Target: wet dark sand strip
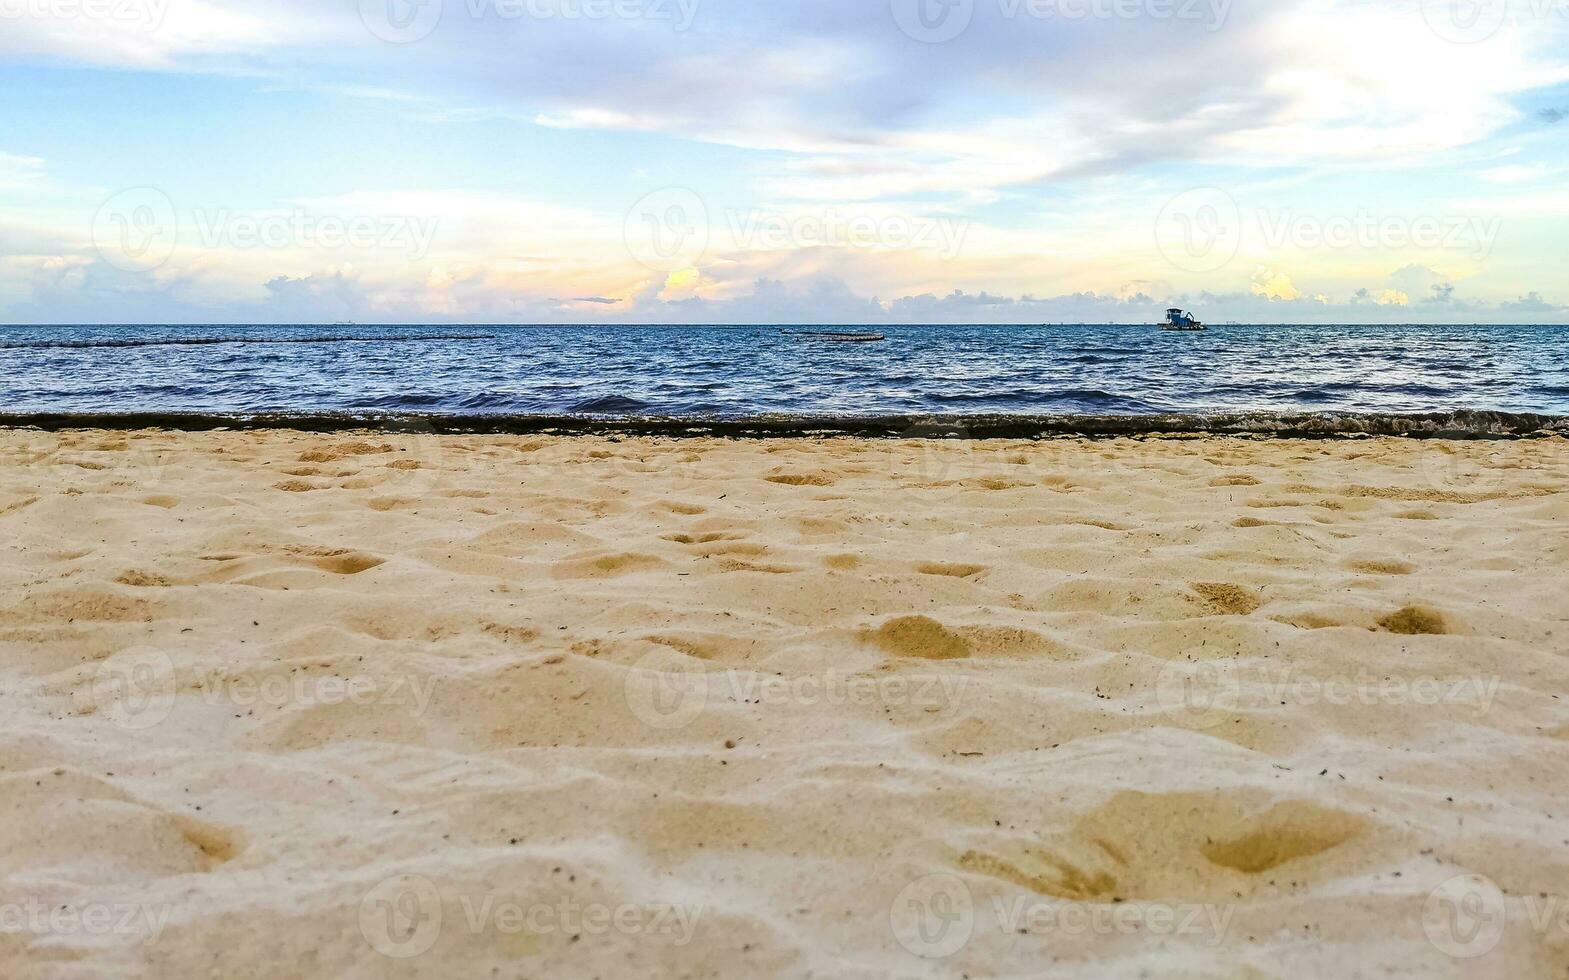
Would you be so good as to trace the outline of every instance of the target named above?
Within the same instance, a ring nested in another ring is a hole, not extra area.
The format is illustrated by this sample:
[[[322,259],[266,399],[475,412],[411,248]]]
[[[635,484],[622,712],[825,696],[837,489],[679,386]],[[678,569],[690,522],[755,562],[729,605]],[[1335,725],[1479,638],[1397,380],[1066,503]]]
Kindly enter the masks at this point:
[[[372,430],[418,434],[540,434],[618,436],[767,438],[828,437],[967,439],[1092,438],[1213,435],[1311,439],[1360,438],[1380,436],[1455,439],[1513,439],[1569,436],[1569,417],[1503,412],[1465,411],[1418,414],[1295,413],[1222,413],[1150,415],[1101,415],[878,416],[874,417],[785,415],[730,419],[697,418],[355,413],[345,412],[231,414],[147,412],[113,413],[0,413],[0,426],[55,431],[78,429],[207,431],[280,429],[313,432]]]

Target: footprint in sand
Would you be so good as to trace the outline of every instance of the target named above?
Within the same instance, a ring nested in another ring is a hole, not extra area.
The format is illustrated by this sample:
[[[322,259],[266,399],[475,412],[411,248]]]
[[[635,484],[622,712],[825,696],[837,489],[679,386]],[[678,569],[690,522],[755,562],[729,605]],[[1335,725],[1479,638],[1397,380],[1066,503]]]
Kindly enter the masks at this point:
[[[1281,522],[1274,522],[1261,520],[1256,518],[1246,517],[1237,519],[1233,522],[1232,526],[1241,529],[1248,529],[1268,527],[1288,527],[1288,524]]]
[[[616,553],[569,560],[556,564],[554,574],[559,578],[576,578],[589,579],[606,578],[635,573],[663,566],[665,562],[656,556],[631,553]]]
[[[744,536],[738,533],[720,532],[714,532],[698,535],[683,534],[665,535],[663,540],[685,545],[697,545],[728,541],[741,540]]]
[[[232,861],[245,850],[246,840],[241,832],[185,816],[174,816],[174,824],[186,841],[199,851],[209,870],[216,866]]]
[[[1428,608],[1417,606],[1408,606],[1379,620],[1378,625],[1392,633],[1403,635],[1444,635],[1450,632],[1449,626],[1442,614]]]
[[[1073,901],[1151,900],[1169,894],[1236,897],[1244,889],[1273,885],[1267,873],[1292,864],[1291,879],[1299,882],[1332,877],[1337,869],[1320,859],[1338,854],[1342,862],[1356,860],[1359,852],[1348,847],[1368,835],[1371,824],[1361,817],[1299,799],[1271,803],[1250,792],[1230,791],[1211,794],[1120,792],[1107,803],[1084,814],[1070,831],[1033,841],[1010,837],[992,848],[967,850],[958,859],[960,869],[993,877],[1043,895]]]
[[[313,463],[332,462],[355,456],[376,455],[392,453],[395,449],[389,444],[375,444],[364,442],[355,442],[330,447],[320,450],[307,451],[298,457],[300,462]]]
[[[1351,563],[1350,567],[1355,570],[1370,574],[1398,576],[1412,574],[1415,570],[1415,566],[1407,562],[1395,560],[1364,560]]]
[[[798,487],[824,487],[831,486],[836,482],[832,476],[822,473],[808,473],[806,474],[778,474],[765,477],[765,481],[776,484]]]
[[[362,553],[349,552],[324,557],[312,562],[316,567],[334,574],[348,576],[357,575],[385,564],[385,559]]]
[[[1262,599],[1253,591],[1237,585],[1228,583],[1195,583],[1191,586],[1207,603],[1211,608],[1220,613],[1228,615],[1248,615],[1257,610],[1263,605]]]
[[[966,639],[929,617],[916,615],[891,620],[869,634],[869,640],[894,657],[931,660],[948,660],[968,658],[971,654],[971,645]]]
[[[973,564],[951,563],[925,563],[917,566],[917,570],[920,574],[939,577],[970,578],[987,570],[986,566]]]
[[[726,558],[719,562],[719,569],[724,573],[747,572],[778,575],[792,574],[802,570],[798,567],[747,561],[742,559]]]
[[[106,589],[77,586],[46,592],[35,592],[27,596],[9,612],[22,622],[77,621],[99,623],[149,623],[164,616],[164,606],[146,599],[131,598]]]
[[[707,508],[697,505],[678,502],[667,502],[660,505],[666,510],[672,513],[685,516],[695,516],[703,514],[707,512]]]

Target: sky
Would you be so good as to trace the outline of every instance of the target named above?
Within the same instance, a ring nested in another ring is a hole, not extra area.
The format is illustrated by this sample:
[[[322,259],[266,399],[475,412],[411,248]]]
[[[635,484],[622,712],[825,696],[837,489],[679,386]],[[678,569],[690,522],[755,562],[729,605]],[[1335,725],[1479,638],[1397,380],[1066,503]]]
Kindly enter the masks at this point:
[[[1146,322],[1179,305],[1212,322],[1569,323],[1569,0],[388,0],[0,0],[0,323],[747,323]]]

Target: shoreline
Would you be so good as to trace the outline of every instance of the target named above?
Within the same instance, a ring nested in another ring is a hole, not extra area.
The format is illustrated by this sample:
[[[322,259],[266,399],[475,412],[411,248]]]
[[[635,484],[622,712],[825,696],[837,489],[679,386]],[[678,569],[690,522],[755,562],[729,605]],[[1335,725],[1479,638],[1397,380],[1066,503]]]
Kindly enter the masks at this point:
[[[1148,436],[1199,436],[1331,439],[1382,437],[1505,440],[1569,436],[1569,415],[1464,410],[1422,413],[1275,412],[1208,412],[1138,415],[1039,414],[845,416],[841,415],[772,415],[736,418],[661,416],[628,417],[622,416],[341,412],[278,412],[244,413],[204,412],[0,413],[0,430],[163,430],[175,432],[285,430],[319,433],[370,431],[419,435],[563,435],[692,438],[778,439],[827,436],[878,439],[976,439],[1118,438]]]

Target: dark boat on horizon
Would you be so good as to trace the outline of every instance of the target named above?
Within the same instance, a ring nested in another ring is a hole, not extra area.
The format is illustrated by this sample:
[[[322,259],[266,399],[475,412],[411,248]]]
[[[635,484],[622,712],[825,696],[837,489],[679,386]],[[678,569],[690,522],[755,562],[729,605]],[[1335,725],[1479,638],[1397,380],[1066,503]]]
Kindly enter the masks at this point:
[[[1174,332],[1200,332],[1205,331],[1209,328],[1191,314],[1178,308],[1167,309],[1167,320],[1160,325],[1160,330]]]

